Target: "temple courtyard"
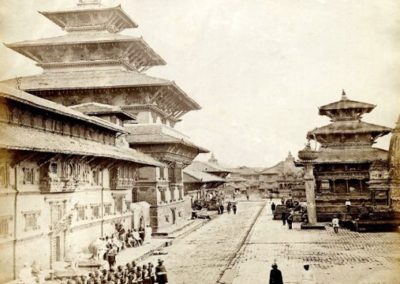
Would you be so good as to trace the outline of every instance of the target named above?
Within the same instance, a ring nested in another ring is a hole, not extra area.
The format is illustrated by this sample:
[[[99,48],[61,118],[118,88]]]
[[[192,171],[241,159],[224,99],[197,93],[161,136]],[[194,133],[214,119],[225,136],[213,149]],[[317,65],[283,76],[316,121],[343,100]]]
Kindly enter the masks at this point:
[[[255,283],[268,283],[271,264],[276,261],[283,275],[284,283],[298,283],[304,264],[309,263],[317,279],[317,283],[399,283],[395,276],[395,272],[400,266],[400,236],[399,232],[373,233],[357,233],[342,229],[336,235],[328,225],[325,230],[308,231],[300,230],[300,223],[295,223],[291,231],[279,221],[273,221],[269,201],[253,200],[238,202],[238,215],[224,213],[187,235],[174,240],[172,245],[164,249],[165,255],[159,256],[155,255],[142,260],[141,263],[156,262],[158,258],[164,259],[170,283]],[[123,259],[129,259],[129,255],[124,255]]]

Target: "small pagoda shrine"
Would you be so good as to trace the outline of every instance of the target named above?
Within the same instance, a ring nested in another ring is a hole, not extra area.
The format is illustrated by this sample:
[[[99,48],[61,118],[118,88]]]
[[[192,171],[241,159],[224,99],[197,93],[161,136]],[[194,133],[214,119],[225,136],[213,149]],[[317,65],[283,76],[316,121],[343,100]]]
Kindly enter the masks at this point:
[[[39,12],[60,27],[66,34],[59,36],[8,44],[6,46],[36,62],[44,70],[41,74],[12,79],[2,82],[16,88],[55,102],[78,109],[86,109],[89,105],[93,113],[102,118],[115,110],[105,105],[118,106],[118,111],[132,122],[125,121],[124,126],[130,133],[127,138],[130,147],[140,150],[165,163],[165,167],[141,169],[136,182],[132,187],[133,201],[148,201],[151,205],[151,224],[155,231],[163,230],[186,219],[191,203],[184,200],[182,171],[198,154],[209,151],[192,143],[189,138],[173,128],[183,115],[192,110],[199,110],[200,106],[172,81],[148,76],[143,72],[154,66],[167,64],[141,37],[136,37],[119,34],[126,29],[139,27],[124,11],[121,6],[105,7],[97,0],[79,0],[77,6],[69,9]],[[103,109],[108,109],[106,115]]]
[[[388,151],[372,147],[378,138],[391,132],[390,128],[364,122],[362,116],[370,112],[376,107],[372,104],[350,100],[343,90],[341,100],[319,107],[319,115],[327,116],[331,119],[331,123],[308,132],[307,139],[314,140],[320,144],[316,158],[313,162],[313,172],[315,179],[315,195],[318,221],[328,221],[336,214],[342,215],[346,214],[350,218],[357,218],[361,207],[371,210],[385,210],[389,208]],[[302,164],[300,159],[299,164]]]

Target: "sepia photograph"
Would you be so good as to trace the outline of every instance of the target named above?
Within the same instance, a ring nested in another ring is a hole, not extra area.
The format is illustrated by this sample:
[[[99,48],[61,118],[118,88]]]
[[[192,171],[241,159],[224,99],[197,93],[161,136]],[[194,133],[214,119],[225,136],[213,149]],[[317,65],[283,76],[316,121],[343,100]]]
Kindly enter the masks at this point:
[[[396,284],[400,282],[400,0],[390,0],[0,0],[0,284]]]

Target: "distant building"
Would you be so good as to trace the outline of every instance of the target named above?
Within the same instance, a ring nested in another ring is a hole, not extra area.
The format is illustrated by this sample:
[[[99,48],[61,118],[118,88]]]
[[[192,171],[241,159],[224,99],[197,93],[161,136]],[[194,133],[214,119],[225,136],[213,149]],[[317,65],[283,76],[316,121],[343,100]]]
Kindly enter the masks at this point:
[[[218,161],[212,153],[210,158],[208,162],[198,161],[193,161],[184,171],[184,183],[185,193],[191,196],[191,200],[201,200],[208,201],[209,198],[217,195],[222,196],[226,194],[225,190],[226,178],[230,173],[229,170],[219,165]]]
[[[303,170],[295,166],[295,161],[293,157],[289,151],[287,158],[275,165],[260,172],[260,188],[266,195],[271,196],[277,198],[287,198],[291,197],[295,200],[304,201],[305,196],[303,176]]]
[[[332,123],[322,127],[317,128],[307,133],[307,138],[319,142],[321,146],[318,151],[318,156],[314,162],[314,174],[316,182],[316,193],[317,215],[319,221],[329,220],[338,212],[345,212],[345,201],[351,202],[352,209],[357,209],[363,204],[370,208],[371,206],[380,207],[383,211],[389,207],[388,164],[388,151],[372,147],[377,138],[384,136],[391,132],[390,128],[361,121],[363,115],[372,111],[376,105],[350,100],[343,91],[342,100],[319,107],[319,114],[330,117]],[[352,210],[354,217],[358,214],[358,210]]]
[[[260,168],[255,168],[244,166],[240,166],[242,167],[235,168],[231,168],[229,169],[231,172],[229,181],[233,182],[237,185],[239,185],[240,191],[247,191],[247,193],[260,193],[260,173],[262,169]],[[243,183],[240,182],[241,179],[245,179]]]

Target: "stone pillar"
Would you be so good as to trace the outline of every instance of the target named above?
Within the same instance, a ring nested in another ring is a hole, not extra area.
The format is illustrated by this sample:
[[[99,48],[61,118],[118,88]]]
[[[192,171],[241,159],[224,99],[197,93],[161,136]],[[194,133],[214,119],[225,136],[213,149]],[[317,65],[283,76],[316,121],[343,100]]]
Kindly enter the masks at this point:
[[[313,167],[314,161],[318,156],[318,152],[311,149],[309,141],[303,150],[299,151],[298,155],[301,160],[299,161],[304,165],[305,171],[304,179],[305,183],[305,187],[307,204],[308,225],[314,226],[317,222],[316,210],[315,197],[315,181],[313,171]]]
[[[315,180],[313,172],[313,167],[311,163],[306,162],[305,165],[305,173],[304,177],[305,183],[305,188],[307,205],[307,209],[308,223],[311,224],[316,224],[317,222],[316,208],[315,197]]]

